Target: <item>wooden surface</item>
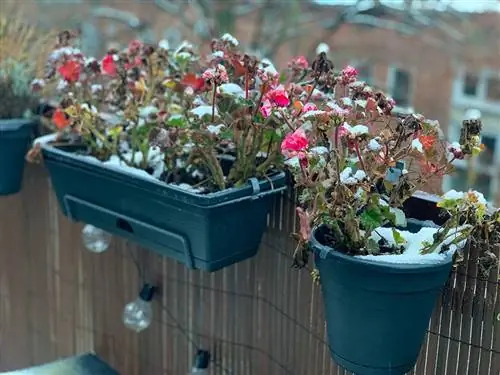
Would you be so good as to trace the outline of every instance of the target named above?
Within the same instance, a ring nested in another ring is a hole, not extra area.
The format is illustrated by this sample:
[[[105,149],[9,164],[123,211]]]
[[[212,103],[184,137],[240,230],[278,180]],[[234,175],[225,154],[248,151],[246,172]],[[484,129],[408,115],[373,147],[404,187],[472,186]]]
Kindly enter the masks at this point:
[[[111,250],[101,254],[91,254],[83,248],[80,232],[82,225],[71,223],[61,215],[44,170],[38,166],[27,166],[22,194],[0,198],[0,371],[12,370],[52,361],[58,358],[93,351],[124,375],[187,374],[198,346],[210,350],[215,356],[211,374],[257,375],[348,375],[332,363],[328,352],[319,286],[314,286],[307,272],[290,269],[294,245],[287,235],[296,223],[291,197],[285,197],[276,204],[269,220],[269,228],[257,257],[213,274],[188,270],[182,265],[115,238]],[[437,306],[422,353],[413,374],[496,375],[500,372],[500,305],[497,271],[487,280],[478,280],[474,250],[471,255],[452,277]],[[149,329],[139,334],[128,331],[122,324],[121,315],[125,303],[137,297],[142,280],[162,283],[161,295],[154,305],[155,320]]]

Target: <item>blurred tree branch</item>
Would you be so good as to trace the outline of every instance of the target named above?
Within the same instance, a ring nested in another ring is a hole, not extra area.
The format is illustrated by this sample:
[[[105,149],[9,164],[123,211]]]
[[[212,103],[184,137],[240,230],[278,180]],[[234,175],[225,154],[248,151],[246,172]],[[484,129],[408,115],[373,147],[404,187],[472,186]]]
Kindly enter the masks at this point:
[[[207,41],[226,32],[233,33],[239,18],[254,14],[256,23],[250,43],[250,48],[258,51],[264,56],[271,58],[282,45],[306,34],[309,26],[312,22],[320,22],[323,31],[319,38],[311,44],[310,55],[319,43],[330,38],[334,34],[345,24],[356,24],[369,27],[390,29],[405,35],[412,35],[427,27],[435,27],[442,31],[449,37],[457,41],[462,37],[459,31],[453,28],[438,17],[432,17],[425,14],[421,10],[428,10],[429,3],[422,9],[422,2],[416,2],[412,0],[405,0],[403,7],[398,8],[386,6],[379,0],[358,0],[355,5],[342,8],[338,7],[339,11],[332,19],[317,21],[321,13],[321,6],[310,0],[241,0],[237,1],[197,0],[182,1],[176,0],[155,0],[155,4],[164,11],[180,19],[184,27],[196,33],[202,41]],[[432,0],[433,6],[440,4],[441,0]],[[188,8],[193,13],[189,19]],[[326,5],[322,9],[329,9]],[[448,9],[448,14],[453,13]]]

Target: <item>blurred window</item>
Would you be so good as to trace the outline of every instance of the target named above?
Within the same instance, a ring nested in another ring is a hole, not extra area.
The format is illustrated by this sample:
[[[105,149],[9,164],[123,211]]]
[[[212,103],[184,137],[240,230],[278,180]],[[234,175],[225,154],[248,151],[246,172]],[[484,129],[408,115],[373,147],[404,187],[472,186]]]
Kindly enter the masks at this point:
[[[463,87],[463,94],[469,96],[477,96],[478,94],[478,90],[479,80],[478,76],[469,72],[468,71],[465,75]]]
[[[409,71],[402,69],[394,68],[390,73],[392,73],[392,77],[390,77],[390,89],[392,97],[395,100],[398,107],[409,107],[411,104],[410,96],[411,92],[411,74]]]
[[[488,100],[496,101],[500,101],[500,78],[496,77],[490,77],[487,81],[487,83],[486,96]]]

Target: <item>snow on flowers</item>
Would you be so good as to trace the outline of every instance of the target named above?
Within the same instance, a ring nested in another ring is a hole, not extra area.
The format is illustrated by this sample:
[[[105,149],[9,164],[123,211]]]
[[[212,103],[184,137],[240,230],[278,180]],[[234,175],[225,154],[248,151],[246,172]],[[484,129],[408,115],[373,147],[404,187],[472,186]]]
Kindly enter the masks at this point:
[[[424,258],[429,261],[440,261],[442,255],[460,249],[472,234],[485,243],[484,234],[500,229],[500,222],[487,212],[484,197],[478,192],[445,194],[437,207],[449,216],[440,227],[424,228],[417,235],[402,228],[408,221],[403,210],[405,202],[418,190],[425,190],[433,178],[453,173],[453,160],[476,156],[481,150],[480,140],[481,122],[477,119],[463,121],[461,136],[458,142],[450,144],[444,141],[438,123],[419,114],[393,114],[396,104],[393,99],[357,80],[357,70],[349,66],[337,72],[331,63],[321,51],[311,66],[312,87],[306,88],[304,102],[309,102],[315,90],[320,90],[325,97],[306,110],[306,105],[301,104],[296,112],[303,122],[286,121],[287,133],[281,143],[281,152],[289,165],[299,197],[298,215],[301,229],[295,236],[299,243],[294,257],[297,265],[304,265],[312,228],[324,224],[328,231],[323,244],[350,255],[363,256],[373,260],[418,263]],[[266,113],[280,112],[270,99],[266,104]],[[289,66],[297,66],[296,61]],[[312,151],[322,149],[321,153]]]
[[[312,72],[306,58],[302,56],[295,57],[286,69],[279,72],[270,60],[261,60],[239,49],[237,39],[227,33],[211,43],[209,54],[201,54],[196,46],[186,42],[174,47],[162,40],[156,45],[133,40],[122,50],[112,49],[100,58],[85,55],[76,48],[77,34],[62,32],[48,62],[48,74],[33,81],[33,86],[49,99],[58,98],[57,104],[50,114],[57,136],[57,144],[71,143],[79,145],[90,156],[103,163],[113,159],[130,168],[138,168],[164,183],[195,185],[198,192],[210,192],[245,185],[250,177],[264,178],[285,168],[281,150],[281,140],[286,139],[292,148],[307,138],[297,130],[308,121],[302,114],[316,112],[325,96],[314,96],[306,79]],[[306,160],[299,151],[289,153]]]

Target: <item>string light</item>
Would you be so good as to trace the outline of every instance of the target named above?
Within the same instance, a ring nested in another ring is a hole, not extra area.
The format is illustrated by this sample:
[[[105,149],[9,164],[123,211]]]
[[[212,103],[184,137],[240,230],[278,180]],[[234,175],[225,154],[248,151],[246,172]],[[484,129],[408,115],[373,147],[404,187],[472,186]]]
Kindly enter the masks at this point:
[[[194,363],[192,370],[186,375],[208,375],[208,368],[210,361],[210,354],[208,351],[204,350],[198,350]]]
[[[101,253],[105,251],[109,248],[112,238],[111,234],[101,229],[87,223],[82,230],[82,240],[84,245],[90,252],[97,253]]]
[[[153,313],[151,305],[151,302],[157,289],[158,288],[150,284],[144,284],[137,299],[127,304],[124,309],[123,314],[123,321],[125,326],[130,329],[139,332],[149,327],[153,318]]]

